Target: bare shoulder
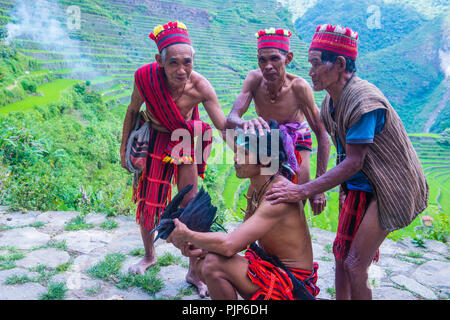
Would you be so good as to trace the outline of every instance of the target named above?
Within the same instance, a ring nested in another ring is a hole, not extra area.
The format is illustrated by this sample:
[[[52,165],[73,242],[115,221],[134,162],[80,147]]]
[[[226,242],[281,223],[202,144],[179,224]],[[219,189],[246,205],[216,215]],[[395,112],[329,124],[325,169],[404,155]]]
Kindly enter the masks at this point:
[[[249,85],[253,87],[255,87],[260,84],[263,78],[263,77],[262,73],[260,69],[254,69],[256,70],[251,70],[247,75],[245,82]]]
[[[194,70],[191,74],[190,80],[194,88],[204,97],[210,97],[211,95],[215,95],[215,93],[214,89],[209,81],[203,76],[199,73],[195,71]]]
[[[263,76],[261,70],[259,69],[255,69],[250,71],[249,72],[247,76],[247,78],[253,79],[254,80],[258,79],[258,80],[262,79]]]
[[[259,214],[269,218],[282,218],[286,217],[289,213],[293,213],[297,214],[300,212],[299,203],[281,203],[273,205],[269,202],[263,199],[259,206],[258,210],[256,210],[255,214]],[[270,188],[273,183],[281,182],[286,178],[278,176],[280,177],[276,177],[269,187]]]
[[[304,79],[302,77],[296,76],[294,80],[292,82],[292,88],[294,93],[296,97],[299,101],[301,105],[310,106],[316,105],[314,103],[314,96],[312,88],[308,82]]]
[[[312,89],[309,83],[303,78],[299,76],[292,75],[292,86],[297,92],[300,91],[304,92],[307,91],[312,91]]]
[[[195,71],[192,71],[190,78],[191,83],[196,87],[209,86],[211,86],[210,82],[202,75],[199,73]]]
[[[288,213],[298,208],[298,205],[290,203],[281,203],[273,205],[269,203],[270,202],[264,200],[261,203],[257,210],[256,210],[254,214],[263,217],[271,219],[281,219],[286,217]]]

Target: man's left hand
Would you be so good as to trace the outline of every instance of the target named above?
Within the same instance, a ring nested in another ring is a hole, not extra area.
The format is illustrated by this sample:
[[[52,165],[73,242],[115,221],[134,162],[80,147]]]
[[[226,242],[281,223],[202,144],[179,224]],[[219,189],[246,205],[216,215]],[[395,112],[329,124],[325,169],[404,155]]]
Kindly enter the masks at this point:
[[[173,244],[176,247],[182,250],[185,248],[187,242],[186,235],[189,229],[188,229],[186,225],[177,219],[174,219],[175,228],[174,229],[169,236],[166,241]]]
[[[308,198],[302,185],[294,184],[287,180],[282,182],[275,183],[271,188],[271,189],[266,192],[266,200],[270,202],[272,205],[284,202],[290,202],[294,203],[302,200],[306,200]]]
[[[314,195],[309,199],[310,201],[311,208],[314,214],[314,215],[318,215],[323,212],[324,209],[326,205],[326,198],[324,193],[320,193],[322,194],[318,194]]]

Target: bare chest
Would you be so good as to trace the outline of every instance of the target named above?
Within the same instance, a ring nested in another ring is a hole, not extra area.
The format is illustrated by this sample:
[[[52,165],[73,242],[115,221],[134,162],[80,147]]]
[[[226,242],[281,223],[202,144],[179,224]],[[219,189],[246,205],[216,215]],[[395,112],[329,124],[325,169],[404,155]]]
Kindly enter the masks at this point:
[[[300,122],[304,121],[304,115],[301,110],[301,106],[290,88],[286,88],[280,91],[274,100],[272,100],[266,88],[261,86],[256,91],[254,95],[255,110],[258,115],[267,121],[271,119],[275,120],[279,123],[293,122],[296,121]]]
[[[187,88],[180,94],[171,94],[172,97],[180,113],[185,120],[188,121],[192,120],[193,112],[195,108],[202,100],[202,99],[198,91],[193,88]]]

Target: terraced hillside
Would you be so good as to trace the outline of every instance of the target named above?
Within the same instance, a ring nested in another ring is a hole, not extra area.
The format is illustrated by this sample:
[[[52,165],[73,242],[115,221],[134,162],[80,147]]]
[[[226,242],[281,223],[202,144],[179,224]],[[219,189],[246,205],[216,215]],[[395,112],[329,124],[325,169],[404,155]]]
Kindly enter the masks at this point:
[[[219,4],[212,1],[203,2],[179,1],[135,1],[123,0],[101,1],[70,1],[60,0],[58,9],[51,1],[40,1],[40,7],[47,5],[52,18],[56,19],[63,29],[67,21],[66,7],[76,5],[81,9],[81,22],[79,30],[66,30],[69,40],[61,42],[59,38],[52,39],[44,44],[25,33],[17,35],[11,42],[24,54],[37,59],[41,69],[47,70],[57,78],[70,78],[90,80],[94,88],[100,90],[106,102],[114,107],[128,103],[134,72],[141,65],[151,62],[156,51],[156,45],[147,37],[154,27],[169,20],[180,20],[186,23],[196,50],[195,68],[212,82],[226,113],[228,111],[248,71],[256,67],[255,51],[256,41],[254,33],[261,28],[275,26],[292,28],[288,14],[276,1],[268,1],[275,10],[269,10],[267,4],[256,1],[243,5],[240,1],[226,1]],[[306,46],[295,34],[292,38],[292,47],[296,55],[290,71],[306,77]],[[21,1],[7,0],[0,0],[0,8],[6,13],[5,20],[20,25],[20,11],[14,8]]]
[[[414,146],[418,154],[427,177],[430,188],[430,203],[437,206],[448,215],[450,212],[450,147],[449,138],[446,139],[441,136],[431,134],[427,135],[421,134],[410,135]]]

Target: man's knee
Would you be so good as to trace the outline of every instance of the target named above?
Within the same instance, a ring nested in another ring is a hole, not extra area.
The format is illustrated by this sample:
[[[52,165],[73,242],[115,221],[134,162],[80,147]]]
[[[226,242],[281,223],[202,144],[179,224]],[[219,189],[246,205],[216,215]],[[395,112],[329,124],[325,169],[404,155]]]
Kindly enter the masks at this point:
[[[357,281],[361,279],[366,279],[368,276],[368,266],[363,262],[361,260],[357,253],[351,252],[350,252],[343,262],[343,267],[347,274],[350,279],[350,281],[355,280]]]
[[[219,255],[212,253],[208,253],[205,257],[203,263],[201,272],[202,272],[203,277],[208,278],[215,278],[220,276],[222,272],[221,265],[222,267],[223,259],[226,259],[225,258]]]

